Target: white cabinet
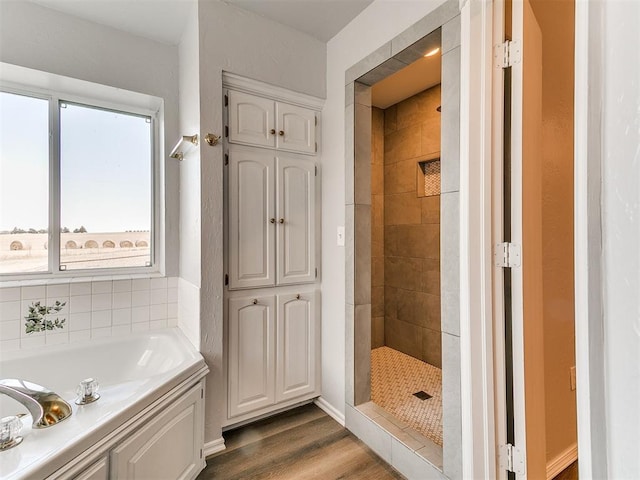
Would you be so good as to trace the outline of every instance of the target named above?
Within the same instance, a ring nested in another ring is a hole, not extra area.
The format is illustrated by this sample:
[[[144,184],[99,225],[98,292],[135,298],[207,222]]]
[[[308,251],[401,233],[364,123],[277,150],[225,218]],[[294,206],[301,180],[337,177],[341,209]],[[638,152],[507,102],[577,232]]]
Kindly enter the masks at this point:
[[[316,301],[314,292],[307,293],[278,295],[277,337],[276,401],[281,402],[299,397],[314,392],[316,388],[317,368],[319,368],[319,359],[318,340],[320,336],[320,325],[315,316],[315,309]]]
[[[160,413],[118,446],[111,453],[111,466],[110,479],[194,479],[201,470],[203,463],[202,455],[203,435],[202,427],[204,420],[202,413],[203,391],[202,385],[198,384],[186,393],[178,400]]]
[[[108,480],[109,476],[109,468],[108,457],[105,456],[86,469],[78,475],[73,477],[76,480]]]
[[[229,304],[228,352],[229,358],[229,416],[237,416],[273,404],[275,400],[275,352],[276,312],[274,295],[273,296],[247,297],[230,299]]]
[[[316,114],[312,110],[287,104],[286,103],[276,102],[276,128],[278,135],[276,138],[276,148],[296,152],[311,154],[316,153],[316,138],[315,134]]]
[[[228,335],[228,417],[232,418],[260,410],[265,411],[270,407],[289,400],[310,398],[316,394],[319,386],[319,352],[320,330],[319,320],[316,315],[317,301],[317,291],[311,290],[293,294],[236,297],[229,300]]]
[[[271,151],[241,147],[232,147],[229,151],[228,215],[229,223],[228,230],[229,288],[234,289],[315,282],[316,276],[315,226],[316,216],[315,196],[316,172],[315,164],[306,158],[280,154],[276,157]]]
[[[264,151],[241,148],[235,148],[229,152],[228,212],[229,224],[229,280],[230,288],[245,288],[275,285],[275,233],[276,229],[275,196],[275,159],[272,154]]]
[[[228,104],[228,142],[276,149],[307,154],[316,154],[316,114],[313,110],[238,91],[230,90],[227,92]]]
[[[274,148],[277,135],[275,120],[275,101],[252,95],[234,91],[228,91],[228,126],[229,130],[228,134],[229,142],[253,145]]]

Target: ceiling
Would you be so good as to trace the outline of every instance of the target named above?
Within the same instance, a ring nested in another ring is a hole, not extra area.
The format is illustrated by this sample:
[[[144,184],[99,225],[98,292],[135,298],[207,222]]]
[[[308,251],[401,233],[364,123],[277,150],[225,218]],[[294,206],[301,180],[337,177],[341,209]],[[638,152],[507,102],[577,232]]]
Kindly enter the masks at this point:
[[[308,34],[324,42],[328,41],[334,36],[370,4],[374,0],[230,0],[226,0],[226,3],[232,4]]]
[[[42,6],[84,19],[92,22],[104,25],[157,41],[173,45],[179,44],[190,10],[196,2],[192,0],[29,0]]]
[[[385,109],[397,103],[418,93],[441,83],[441,55],[439,53],[430,57],[423,57],[392,75],[373,85],[371,92],[371,101],[373,106],[383,109]]]
[[[147,38],[176,46],[180,41],[191,7],[195,4],[195,0],[29,0],[45,7]],[[310,35],[324,42],[329,40],[370,4],[374,0],[226,0],[227,3],[252,12]]]

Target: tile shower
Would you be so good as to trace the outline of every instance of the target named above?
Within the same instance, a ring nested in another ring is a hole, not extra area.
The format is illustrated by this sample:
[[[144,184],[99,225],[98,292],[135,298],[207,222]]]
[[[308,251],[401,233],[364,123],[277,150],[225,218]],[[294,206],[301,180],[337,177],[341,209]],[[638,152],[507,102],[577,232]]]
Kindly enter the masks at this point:
[[[387,346],[437,367],[441,367],[440,245],[440,192],[425,191],[425,176],[435,176],[439,186],[440,126],[440,84],[383,110],[372,107],[372,153],[371,157],[372,201],[372,348]],[[438,166],[431,170],[430,165]]]
[[[371,400],[437,445],[442,446],[442,351],[440,275],[440,114],[441,88],[437,85],[383,110],[373,106],[371,124],[371,310]],[[428,390],[430,398],[423,400],[412,395],[421,390]]]

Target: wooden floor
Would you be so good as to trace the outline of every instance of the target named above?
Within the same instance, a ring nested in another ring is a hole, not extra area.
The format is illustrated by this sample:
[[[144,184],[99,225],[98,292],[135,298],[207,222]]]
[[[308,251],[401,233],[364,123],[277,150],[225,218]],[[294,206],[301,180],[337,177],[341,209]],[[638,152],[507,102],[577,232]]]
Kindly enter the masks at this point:
[[[334,480],[370,480],[403,479],[404,477],[394,470],[353,435],[314,405],[309,404],[271,418],[225,433],[226,450],[208,459],[206,469],[198,476],[198,480],[282,479],[297,480],[311,479]]]

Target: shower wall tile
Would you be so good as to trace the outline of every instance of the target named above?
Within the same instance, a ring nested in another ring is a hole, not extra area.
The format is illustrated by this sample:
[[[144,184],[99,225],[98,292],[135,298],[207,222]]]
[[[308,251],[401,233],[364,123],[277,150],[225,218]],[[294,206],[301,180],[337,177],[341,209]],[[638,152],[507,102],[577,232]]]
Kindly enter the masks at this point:
[[[384,328],[384,315],[380,316],[372,316],[372,329],[371,348],[376,348],[381,347],[385,345]]]
[[[355,104],[355,136],[354,185],[354,200],[356,204],[367,205],[371,205],[371,153],[372,149],[371,140],[371,132],[372,116],[371,107],[366,106],[359,104]]]
[[[66,283],[56,283],[18,287],[0,288],[0,343],[16,349],[75,342],[107,336],[120,336],[136,330],[177,325],[178,308],[177,287],[177,277],[167,278],[107,280],[98,279],[94,281],[82,279],[72,279]],[[24,323],[30,306],[38,300],[44,305],[51,306],[57,301],[65,304],[60,311],[48,316],[65,320],[63,329],[26,334]]]
[[[416,358],[420,358],[422,353],[422,337],[424,329],[410,323],[391,318],[385,318],[385,340],[386,346],[410,355]]]
[[[460,288],[459,255],[459,192],[442,194],[442,247],[441,270],[442,314],[442,331],[459,337],[460,331],[459,292]]]
[[[451,50],[442,56],[442,80],[444,87],[442,91],[442,131],[441,174],[442,192],[448,192],[459,191],[460,185],[460,85],[460,46]]]
[[[354,354],[355,362],[354,395],[355,405],[369,401],[371,397],[371,369],[369,354],[371,347],[371,305],[355,305],[354,330]]]
[[[421,199],[417,197],[415,191],[407,193],[385,195],[384,215],[385,219],[385,226],[390,225],[413,224],[421,224],[422,210]]]
[[[444,472],[447,477],[453,479],[462,479],[462,459],[460,446],[462,441],[461,401],[460,338],[443,332],[442,337],[442,368],[443,428],[443,444]]]
[[[443,55],[452,49],[461,46],[461,17],[462,16],[458,15],[442,26],[442,47],[441,49]]]
[[[416,189],[416,181],[418,164],[416,160],[405,160],[385,165],[384,170],[384,190],[385,194],[411,193],[415,195]]]
[[[441,89],[438,85],[386,109],[384,113],[384,256],[384,339],[385,345],[440,367],[441,343],[440,251],[440,196],[425,197],[417,190],[424,187],[420,181],[418,161],[440,155],[440,114],[437,109],[441,102]]]
[[[424,361],[439,368],[442,368],[442,345],[441,332],[438,330],[432,330],[428,329],[423,333],[422,357]]]
[[[385,165],[408,159],[415,158],[421,155],[421,139],[422,129],[421,124],[417,124],[400,129],[397,129],[394,133],[385,135],[385,142],[384,146],[385,156]]]
[[[435,196],[429,196],[421,198],[421,220],[422,224],[440,224],[440,194]]]

